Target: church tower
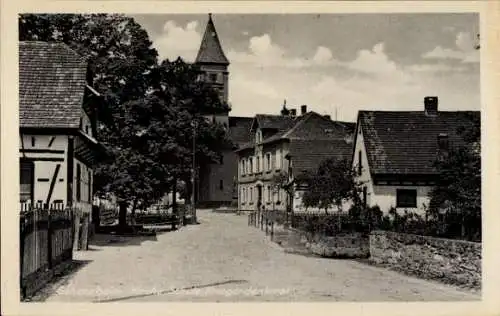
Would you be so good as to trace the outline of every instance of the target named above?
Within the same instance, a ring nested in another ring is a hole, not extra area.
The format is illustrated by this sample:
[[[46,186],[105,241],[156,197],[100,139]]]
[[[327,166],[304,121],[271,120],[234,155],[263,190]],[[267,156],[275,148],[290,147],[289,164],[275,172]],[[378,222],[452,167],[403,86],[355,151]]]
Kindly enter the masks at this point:
[[[225,55],[215,28],[211,13],[209,13],[209,18],[195,62],[195,64],[199,66],[201,72],[200,79],[209,84],[219,93],[219,96],[224,103],[228,103],[228,81],[229,73],[228,71],[229,61]],[[228,113],[208,116],[213,120],[228,126]]]

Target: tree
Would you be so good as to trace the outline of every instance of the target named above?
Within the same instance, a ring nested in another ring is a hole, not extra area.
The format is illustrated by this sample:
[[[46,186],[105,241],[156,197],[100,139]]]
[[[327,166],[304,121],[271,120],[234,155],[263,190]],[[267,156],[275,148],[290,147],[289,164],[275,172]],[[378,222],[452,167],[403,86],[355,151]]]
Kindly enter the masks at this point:
[[[320,163],[318,169],[311,173],[305,174],[303,181],[306,189],[303,196],[303,202],[306,207],[317,207],[321,209],[325,209],[325,213],[330,208],[335,206],[341,209],[342,204],[347,201],[351,201],[356,205],[360,204],[359,188],[359,184],[356,179],[356,172],[348,161],[344,159],[340,160],[334,158],[330,158]]]
[[[147,92],[150,82],[148,75],[157,64],[157,51],[152,48],[146,32],[132,18],[116,14],[21,14],[19,21],[19,40],[30,40],[63,42],[88,60],[89,66],[89,82],[103,97],[105,106],[96,109],[98,120],[98,138],[112,154],[112,158],[104,162],[96,168],[94,179],[94,190],[101,193],[113,192],[120,206],[120,224],[125,225],[124,221],[128,204],[143,200],[152,192],[146,192],[146,188],[156,188],[156,184],[148,183],[147,177],[143,177],[135,171],[149,169],[148,159],[131,149],[127,143],[130,139],[133,119],[127,111],[127,102],[140,102]],[[151,170],[145,174],[152,174]]]
[[[89,60],[90,84],[103,95],[105,106],[97,109],[98,123],[98,139],[109,148],[112,157],[97,166],[94,177],[94,191],[100,193],[113,192],[120,206],[120,224],[125,225],[127,207],[132,205],[132,213],[138,205],[144,207],[163,196],[177,179],[189,179],[192,156],[192,121],[197,121],[196,158],[199,164],[208,163],[218,158],[222,149],[229,146],[224,128],[207,122],[202,115],[206,112],[228,111],[229,107],[219,101],[214,91],[196,79],[198,74],[196,66],[184,63],[180,58],[173,62],[167,60],[158,65],[157,52],[152,47],[146,31],[130,17],[117,14],[22,14],[19,20],[19,40],[62,41]]]
[[[460,233],[461,237],[474,238],[480,233],[481,225],[481,165],[480,142],[480,119],[479,115],[470,115],[468,121],[464,124],[458,127],[458,132],[464,138],[464,143],[450,149],[446,159],[438,159],[434,164],[439,173],[439,178],[436,186],[430,193],[431,202],[429,211],[432,217],[438,217],[440,210],[444,210],[449,216],[455,214],[460,220],[461,231]]]

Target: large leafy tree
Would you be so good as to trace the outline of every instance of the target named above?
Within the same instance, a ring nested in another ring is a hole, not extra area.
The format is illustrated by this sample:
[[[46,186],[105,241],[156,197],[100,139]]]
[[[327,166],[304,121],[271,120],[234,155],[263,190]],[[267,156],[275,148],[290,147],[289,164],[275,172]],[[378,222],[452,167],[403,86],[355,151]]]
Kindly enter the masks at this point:
[[[127,206],[132,206],[133,211],[138,204],[144,207],[158,199],[165,193],[176,179],[188,178],[192,154],[191,144],[193,135],[191,122],[197,122],[197,159],[199,163],[208,163],[218,158],[222,149],[228,144],[223,127],[209,123],[203,119],[202,114],[207,112],[228,111],[227,105],[221,103],[211,89],[196,80],[198,73],[195,66],[184,63],[181,59],[172,62],[167,60],[159,64],[156,51],[152,47],[146,31],[129,16],[114,14],[88,14],[84,15],[62,14],[22,14],[19,19],[19,40],[62,41],[88,59],[91,76],[90,81],[94,88],[102,94],[105,105],[97,109],[99,121],[98,130],[99,140],[106,144],[111,154],[111,158],[96,167],[94,189],[98,192],[113,192],[120,205],[120,223],[125,224]]]
[[[431,202],[430,215],[437,217],[437,213],[444,211],[458,219],[461,227],[460,236],[475,239],[481,230],[481,164],[480,141],[480,117],[477,115],[470,115],[468,120],[462,125],[457,127],[464,140],[463,144],[450,148],[444,159],[439,159],[434,163],[439,173],[439,179],[437,185],[430,193]]]

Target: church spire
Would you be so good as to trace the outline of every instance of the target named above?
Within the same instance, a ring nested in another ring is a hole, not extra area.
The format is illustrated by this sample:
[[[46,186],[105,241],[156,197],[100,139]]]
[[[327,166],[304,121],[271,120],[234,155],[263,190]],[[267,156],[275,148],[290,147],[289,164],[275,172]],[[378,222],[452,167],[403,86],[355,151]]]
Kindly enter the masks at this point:
[[[212,15],[213,14],[209,13],[209,17],[205,31],[195,62],[199,64],[216,64],[229,65],[229,62],[224,53],[216,31],[215,26],[212,19]]]

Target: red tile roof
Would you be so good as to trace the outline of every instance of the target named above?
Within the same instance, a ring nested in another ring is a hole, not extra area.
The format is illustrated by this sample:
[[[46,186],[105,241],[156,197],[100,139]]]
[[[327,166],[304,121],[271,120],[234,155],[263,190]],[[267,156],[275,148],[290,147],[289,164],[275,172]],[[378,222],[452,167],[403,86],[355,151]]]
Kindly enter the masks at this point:
[[[371,174],[414,174],[431,175],[437,173],[432,164],[437,157],[438,149],[438,135],[443,133],[448,135],[450,148],[463,144],[463,140],[456,130],[461,126],[469,121],[471,116],[479,117],[480,111],[444,112],[439,111],[437,116],[427,116],[423,111],[414,112],[360,111],[358,115],[358,123],[362,129]]]
[[[19,42],[19,107],[20,127],[30,127],[75,128],[79,127],[86,81],[87,69],[87,62],[80,56],[63,43],[33,42]]]
[[[195,63],[209,63],[216,64],[229,65],[229,61],[225,55],[222,48],[221,44],[216,31],[211,15],[209,15],[209,18],[199,50],[196,58]]]

